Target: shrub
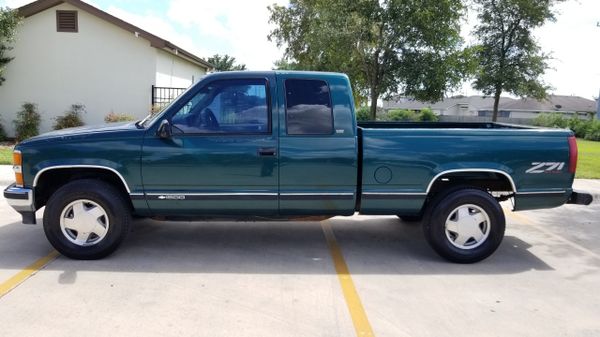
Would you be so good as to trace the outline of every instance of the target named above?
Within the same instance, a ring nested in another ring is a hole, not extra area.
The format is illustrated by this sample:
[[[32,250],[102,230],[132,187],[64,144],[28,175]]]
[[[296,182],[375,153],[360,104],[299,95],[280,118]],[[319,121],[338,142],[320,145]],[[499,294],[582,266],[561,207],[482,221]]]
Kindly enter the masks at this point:
[[[585,139],[590,140],[596,141],[600,141],[600,120],[595,119],[595,120],[590,121],[588,122],[589,126],[585,135]]]
[[[568,120],[560,113],[541,113],[534,119],[533,124],[537,126],[549,127],[560,128],[567,128]]]
[[[81,118],[81,114],[85,112],[85,106],[81,104],[72,104],[70,110],[66,111],[64,115],[55,118],[54,130],[57,130],[74,127],[83,126],[84,124]]]
[[[370,108],[367,106],[360,106],[356,111],[356,117],[357,121],[367,121],[371,120],[370,113]]]
[[[435,115],[432,109],[428,108],[425,108],[420,111],[419,118],[420,121],[429,122],[436,122],[439,120],[438,116]]]
[[[41,121],[41,117],[37,110],[37,105],[33,103],[27,102],[22,105],[22,109],[17,113],[17,118],[13,121],[15,128],[16,137],[17,143],[21,141],[39,134],[39,126]]]
[[[6,141],[7,139],[7,135],[3,125],[1,121],[0,124],[0,141]]]
[[[113,112],[111,112],[105,116],[104,121],[107,123],[123,122],[136,120],[133,116],[125,114],[117,114]]]
[[[573,131],[578,138],[584,138],[588,132],[589,128],[591,127],[592,123],[590,120],[585,120],[579,119],[576,115],[567,120],[567,127]]]
[[[419,119],[419,115],[413,111],[412,110],[400,109],[395,109],[393,110],[389,110],[387,115],[387,119],[391,121],[418,121]]]

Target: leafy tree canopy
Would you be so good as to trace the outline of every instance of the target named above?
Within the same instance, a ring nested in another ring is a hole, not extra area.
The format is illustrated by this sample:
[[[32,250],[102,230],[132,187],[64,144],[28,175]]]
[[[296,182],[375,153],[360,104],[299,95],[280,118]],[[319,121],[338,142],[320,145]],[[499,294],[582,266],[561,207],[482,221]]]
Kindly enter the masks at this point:
[[[379,97],[401,92],[421,100],[434,101],[441,99],[444,93],[458,86],[472,65],[468,61],[472,53],[471,49],[461,49],[462,41],[459,34],[461,17],[464,13],[463,1],[457,0],[291,0],[288,6],[269,6],[270,22],[277,26],[267,37],[281,47],[285,47],[284,59],[275,64],[277,68],[343,72],[349,74],[358,99],[368,97],[371,103],[371,118],[375,118],[376,107]]]
[[[246,70],[246,64],[236,64],[236,60],[235,57],[230,56],[226,54],[221,55],[219,54],[215,54],[207,59],[207,61],[215,66],[215,71],[227,71],[242,70]]]
[[[11,44],[14,40],[16,32],[16,29],[20,21],[20,19],[16,11],[8,8],[0,8],[0,86],[4,80],[3,74],[5,67],[13,58],[8,56],[7,57],[6,52],[12,49]]]
[[[479,24],[475,27],[475,35],[480,43],[476,53],[478,66],[473,87],[487,95],[494,96],[495,100],[493,116],[493,121],[497,120],[499,97],[504,91],[522,97],[527,96],[539,99],[545,98],[549,86],[540,79],[548,67],[549,55],[541,50],[533,35],[533,30],[546,22],[556,20],[552,9],[555,4],[564,0],[474,0],[478,13]]]

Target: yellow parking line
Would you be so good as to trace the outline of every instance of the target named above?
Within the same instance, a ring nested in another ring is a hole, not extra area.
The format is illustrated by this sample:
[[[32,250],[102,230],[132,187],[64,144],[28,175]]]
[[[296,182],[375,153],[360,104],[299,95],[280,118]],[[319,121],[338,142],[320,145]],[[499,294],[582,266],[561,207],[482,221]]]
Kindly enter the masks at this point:
[[[7,280],[0,284],[0,298],[5,295],[20,284],[33,275],[38,271],[43,268],[49,263],[55,259],[60,255],[56,250],[52,250],[48,255],[39,259],[16,274]]]
[[[541,225],[532,220],[524,214],[513,212],[509,209],[503,206],[506,214],[514,220],[516,220],[532,226],[543,233],[556,239],[576,249],[588,254],[597,259],[600,259],[600,255],[580,245],[561,236],[556,234],[549,230],[545,228]]]
[[[358,337],[365,337],[374,336],[374,334],[358,294],[355,287],[348,268],[334,234],[329,224],[323,221],[322,220],[321,224],[334,264],[337,274],[353,323],[356,333]]]

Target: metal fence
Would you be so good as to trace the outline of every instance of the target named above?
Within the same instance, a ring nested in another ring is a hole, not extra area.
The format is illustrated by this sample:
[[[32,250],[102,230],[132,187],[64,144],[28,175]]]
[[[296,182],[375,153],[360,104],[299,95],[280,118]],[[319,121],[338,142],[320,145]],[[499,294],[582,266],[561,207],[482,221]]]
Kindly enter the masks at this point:
[[[188,88],[159,87],[152,85],[151,94],[151,103],[153,107],[162,107],[168,104],[176,98]]]
[[[439,120],[443,122],[491,122],[493,117],[466,116],[460,116],[444,115],[439,116]],[[502,123],[512,124],[529,125],[533,125],[533,119],[523,118],[510,118],[498,117],[497,122]]]

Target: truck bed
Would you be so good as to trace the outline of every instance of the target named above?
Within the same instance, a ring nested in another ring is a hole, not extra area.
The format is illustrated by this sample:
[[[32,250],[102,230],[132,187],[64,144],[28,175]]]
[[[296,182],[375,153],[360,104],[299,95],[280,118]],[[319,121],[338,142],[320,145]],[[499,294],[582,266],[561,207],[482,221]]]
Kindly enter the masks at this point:
[[[519,125],[508,124],[488,122],[358,122],[358,127],[373,129],[533,129],[534,127]]]
[[[439,123],[359,122],[360,158],[362,162],[360,176],[361,197],[360,212],[367,214],[389,214],[391,209],[400,214],[418,212],[437,183],[460,183],[461,179],[470,184],[480,180],[482,186],[488,186],[494,181],[504,182],[494,189],[514,194],[516,209],[531,209],[563,205],[570,195],[573,176],[568,170],[569,156],[568,137],[573,134],[568,130],[548,129],[493,123]],[[535,166],[541,164],[548,169],[536,170]],[[562,169],[550,169],[555,164]]]

